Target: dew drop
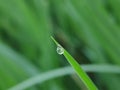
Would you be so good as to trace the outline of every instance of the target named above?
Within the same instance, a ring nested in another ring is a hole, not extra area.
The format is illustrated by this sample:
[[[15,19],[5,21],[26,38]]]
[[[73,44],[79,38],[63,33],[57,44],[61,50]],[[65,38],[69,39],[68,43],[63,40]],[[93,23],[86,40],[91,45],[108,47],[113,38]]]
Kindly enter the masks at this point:
[[[57,50],[56,50],[59,55],[62,55],[64,52],[64,50],[62,46],[58,45],[57,48]]]

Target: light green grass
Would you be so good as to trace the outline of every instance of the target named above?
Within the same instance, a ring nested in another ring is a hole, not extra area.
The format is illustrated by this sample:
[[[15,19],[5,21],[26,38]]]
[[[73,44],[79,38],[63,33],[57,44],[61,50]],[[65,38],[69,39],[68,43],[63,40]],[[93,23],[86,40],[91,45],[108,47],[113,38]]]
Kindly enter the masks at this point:
[[[63,58],[56,54],[53,44],[49,37],[51,35],[55,35],[57,41],[58,41],[63,45],[67,47],[68,51],[72,52],[75,57],[76,57],[78,62],[84,63],[88,63],[101,65],[120,65],[120,17],[119,8],[120,10],[120,4],[119,0],[60,0],[0,0],[0,78],[0,90],[6,90],[11,87],[16,86],[25,81],[32,78],[39,74],[46,74],[43,72],[48,72],[66,65],[66,61],[62,60]],[[28,86],[27,90],[77,90],[81,90],[85,87],[78,87],[83,85],[79,79],[75,80],[75,77],[70,78],[68,77],[64,77],[48,81],[43,84],[41,83],[39,86],[39,83],[33,87],[29,88]],[[97,86],[100,90],[120,90],[120,80],[119,73],[115,73],[118,69],[104,66],[106,72],[112,71],[112,73],[95,73],[91,75]],[[90,70],[97,70],[95,71],[103,72],[100,66],[96,68],[94,67]],[[50,76],[44,75],[48,78]],[[83,67],[84,72],[85,71]]]
[[[77,74],[84,83],[89,90],[98,90],[94,83],[92,81],[89,77],[81,67],[71,55],[63,48],[64,52],[63,54],[67,60],[71,65],[76,72]],[[59,43],[52,37],[51,36],[52,39],[56,44],[58,47]],[[62,47],[61,46],[61,48],[62,48]]]
[[[67,75],[71,75],[76,73],[75,72],[72,67],[68,66],[66,67],[60,68],[46,72],[42,74],[38,74],[37,76],[34,76],[26,80],[21,83],[20,83],[9,89],[7,90],[23,90],[31,87],[37,84],[41,84],[45,82],[46,81],[57,78],[62,77]],[[119,66],[111,65],[81,65],[82,69],[86,72],[102,73],[107,73],[112,74],[110,73],[120,74],[120,68]]]

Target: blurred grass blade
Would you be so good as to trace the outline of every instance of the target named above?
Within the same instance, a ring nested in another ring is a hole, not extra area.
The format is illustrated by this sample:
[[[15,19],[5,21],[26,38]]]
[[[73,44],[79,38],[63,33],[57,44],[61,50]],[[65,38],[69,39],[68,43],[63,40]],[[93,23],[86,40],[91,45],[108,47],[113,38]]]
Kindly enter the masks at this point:
[[[75,70],[77,74],[84,83],[89,90],[97,90],[97,88],[90,78],[88,76],[81,67],[74,59],[64,48],[64,53],[63,54],[68,61],[74,69]],[[51,37],[53,41],[57,44],[57,47],[59,45],[57,41],[52,37]]]
[[[76,72],[69,66],[61,68],[55,70],[49,71],[42,74],[38,74],[38,75],[28,79],[21,83],[9,89],[10,90],[23,90],[33,86],[37,84],[42,84],[42,83],[51,79],[56,79],[54,78],[61,77],[67,75],[73,74]],[[82,67],[84,71],[89,72],[106,73],[116,73],[120,74],[120,68],[119,66],[111,65],[81,65],[81,67]]]

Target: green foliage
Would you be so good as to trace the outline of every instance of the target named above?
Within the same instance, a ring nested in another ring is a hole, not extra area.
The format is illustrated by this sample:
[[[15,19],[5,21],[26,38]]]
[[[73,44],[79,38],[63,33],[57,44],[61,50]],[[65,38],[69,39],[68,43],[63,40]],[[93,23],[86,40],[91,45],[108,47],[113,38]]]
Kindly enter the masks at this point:
[[[118,0],[90,0],[92,1],[86,0],[0,0],[0,78],[0,90],[5,90],[17,85],[22,82],[38,75],[45,75],[44,72],[48,72],[53,69],[63,67],[67,65],[64,58],[60,57],[56,54],[54,50],[54,46],[51,41],[50,36],[55,36],[56,40],[60,42],[60,44],[66,48],[68,52],[70,52],[77,61],[78,63],[83,64],[92,64],[101,65],[105,64],[109,65],[110,64],[120,66],[120,47],[119,49],[120,43],[120,15],[119,10],[120,6]],[[82,89],[80,90],[86,89],[79,79],[72,75],[73,76],[67,76],[52,80],[49,80],[42,84],[37,83],[33,86],[26,90],[77,90]],[[120,80],[119,73],[92,73],[88,73],[100,90],[119,90],[120,86]],[[111,69],[113,71],[117,72],[117,68],[104,67],[107,72]],[[47,74],[45,78],[50,78]],[[101,68],[97,68],[98,70]],[[94,68],[91,69],[94,70]]]
[[[84,83],[89,90],[98,90],[96,86],[95,86],[91,80],[81,67],[71,55],[61,46],[59,44],[52,36],[53,41],[56,43],[57,47],[60,46],[59,50],[60,48],[62,53],[63,51],[63,54],[68,61],[74,69],[78,75],[79,77]]]
[[[72,69],[69,65],[68,67],[61,68],[47,72],[46,72],[42,74],[38,74],[38,75],[33,77],[26,80],[21,83],[20,83],[9,89],[10,90],[21,90],[29,88],[39,83],[40,84],[41,84],[48,80],[57,78],[62,76],[74,74],[75,73],[73,69],[73,67]],[[118,73],[119,75],[120,71],[120,67],[119,66],[107,65],[81,65],[81,67],[82,67],[84,71],[89,72],[105,73]]]

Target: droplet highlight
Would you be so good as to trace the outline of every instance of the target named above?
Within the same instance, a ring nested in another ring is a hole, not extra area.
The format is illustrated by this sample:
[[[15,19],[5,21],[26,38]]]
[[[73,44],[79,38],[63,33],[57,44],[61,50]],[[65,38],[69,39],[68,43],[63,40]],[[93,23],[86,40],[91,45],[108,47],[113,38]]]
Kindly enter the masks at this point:
[[[58,45],[57,48],[57,50],[56,50],[59,55],[62,55],[64,52],[64,50],[62,46]]]

